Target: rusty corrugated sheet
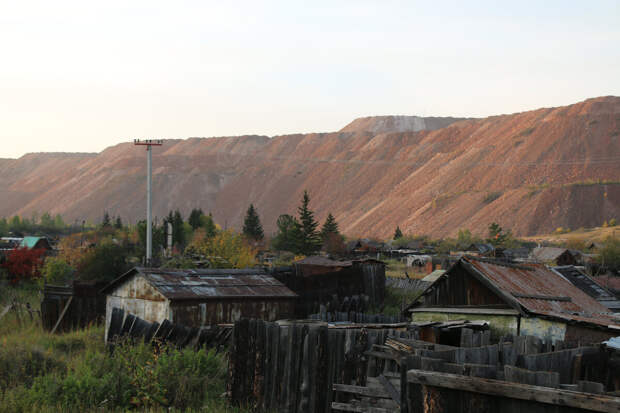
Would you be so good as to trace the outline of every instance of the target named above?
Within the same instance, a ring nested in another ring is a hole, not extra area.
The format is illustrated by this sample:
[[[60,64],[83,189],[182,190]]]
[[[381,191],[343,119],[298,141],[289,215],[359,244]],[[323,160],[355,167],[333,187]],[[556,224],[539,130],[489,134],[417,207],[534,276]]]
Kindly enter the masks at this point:
[[[135,268],[137,272],[141,274],[160,292],[167,298],[171,300],[198,300],[228,298],[293,298],[297,295],[269,274],[261,273],[253,274],[249,271],[222,270],[218,271],[206,270],[186,270],[146,268]]]
[[[560,275],[550,270],[541,264],[515,265],[492,262],[476,259],[472,257],[464,257],[463,260],[471,265],[497,288],[503,292],[509,294],[530,313],[558,317],[562,319],[594,323],[606,326],[619,323],[614,318],[607,314],[609,310],[593,298],[574,286]],[[523,297],[528,295],[542,298],[531,298]],[[550,299],[557,296],[558,300]]]

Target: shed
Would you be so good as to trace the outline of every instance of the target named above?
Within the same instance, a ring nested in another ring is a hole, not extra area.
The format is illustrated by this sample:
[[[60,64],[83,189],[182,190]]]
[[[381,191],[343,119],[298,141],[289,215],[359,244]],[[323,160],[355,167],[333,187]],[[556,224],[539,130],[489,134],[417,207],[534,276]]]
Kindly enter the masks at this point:
[[[297,295],[272,276],[259,269],[168,269],[136,267],[112,281],[101,291],[107,295],[106,304],[106,335],[113,307],[121,308],[147,321],[160,323],[166,319],[172,322],[190,327],[232,323],[242,318],[253,318],[274,321],[292,316]]]
[[[536,262],[556,265],[560,266],[569,265],[578,265],[579,253],[566,248],[554,247],[537,247],[530,253],[530,259]]]
[[[613,316],[606,307],[576,287],[559,274],[540,264],[516,265],[491,260],[467,256],[462,258],[440,278],[430,286],[407,309],[414,321],[442,321],[472,318],[472,314],[489,321],[494,335],[499,336],[505,334],[536,336],[553,341],[562,340],[566,341],[599,342],[617,334],[620,329],[620,321]]]
[[[612,312],[620,312],[620,299],[612,292],[603,286],[596,282],[594,278],[590,277],[578,267],[574,266],[558,266],[551,269],[561,275],[575,286],[606,307]]]

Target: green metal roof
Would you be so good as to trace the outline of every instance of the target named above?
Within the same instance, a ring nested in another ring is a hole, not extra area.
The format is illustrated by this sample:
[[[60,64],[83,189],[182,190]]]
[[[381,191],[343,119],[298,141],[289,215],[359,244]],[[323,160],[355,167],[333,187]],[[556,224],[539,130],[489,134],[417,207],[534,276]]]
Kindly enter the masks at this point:
[[[20,244],[20,247],[26,247],[30,249],[36,246],[37,242],[42,239],[44,239],[44,237],[25,236],[27,237],[24,237]]]

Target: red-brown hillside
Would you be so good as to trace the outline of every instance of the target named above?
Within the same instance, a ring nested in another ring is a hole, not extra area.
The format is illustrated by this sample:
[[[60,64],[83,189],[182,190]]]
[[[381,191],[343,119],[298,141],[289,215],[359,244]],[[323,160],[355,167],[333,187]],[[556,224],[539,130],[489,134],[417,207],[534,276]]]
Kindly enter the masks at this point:
[[[154,215],[163,216],[171,209],[179,208],[185,213],[195,206],[212,212],[218,222],[239,228],[250,201],[258,208],[267,233],[272,233],[278,214],[294,213],[305,188],[311,193],[311,205],[320,221],[331,211],[346,234],[387,237],[398,224],[406,232],[436,236],[453,235],[462,227],[482,233],[493,220],[521,235],[550,232],[558,227],[593,226],[613,217],[620,218],[620,97],[601,97],[568,106],[479,119],[382,117],[357,119],[339,132],[269,137],[251,136],[166,141],[164,146],[154,150]],[[145,194],[145,151],[128,143],[111,147],[97,155],[53,154],[30,154],[16,160],[0,160],[0,216],[46,211],[62,214],[69,220],[86,218],[97,222],[105,210],[134,221],[144,216]],[[416,131],[421,123],[420,118],[427,129]]]

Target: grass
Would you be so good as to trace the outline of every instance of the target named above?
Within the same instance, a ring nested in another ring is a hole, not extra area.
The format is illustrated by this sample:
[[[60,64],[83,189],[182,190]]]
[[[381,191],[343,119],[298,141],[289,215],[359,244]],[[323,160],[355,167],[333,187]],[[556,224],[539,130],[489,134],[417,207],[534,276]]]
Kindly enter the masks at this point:
[[[416,291],[386,287],[385,298],[384,302],[385,306],[382,314],[391,315],[396,315],[401,314],[402,310],[410,304],[420,295],[422,291]]]
[[[414,273],[414,267],[407,267],[406,263],[396,259],[385,259],[383,260],[386,264],[386,277],[402,278],[406,278],[405,271],[409,276],[411,278],[422,278],[427,274],[419,273]]]
[[[123,343],[110,352],[103,343],[103,326],[95,326],[64,334],[52,335],[42,330],[37,320],[30,321],[28,317],[17,318],[12,310],[0,322],[0,413],[40,411],[48,412],[75,411],[125,411],[129,409],[138,409],[144,411],[187,411],[238,412],[245,411],[229,407],[224,397],[227,369],[226,356],[205,349],[198,351],[163,346],[158,348],[143,343],[139,344]],[[28,287],[15,289],[11,288],[0,289],[0,303],[16,298],[33,299],[33,289]]]
[[[547,234],[524,237],[523,239],[527,241],[556,244],[563,244],[568,242],[573,243],[578,243],[601,242],[610,237],[616,237],[620,236],[620,226],[616,226],[612,227],[604,227],[584,228],[580,228],[568,233],[556,234]]]

